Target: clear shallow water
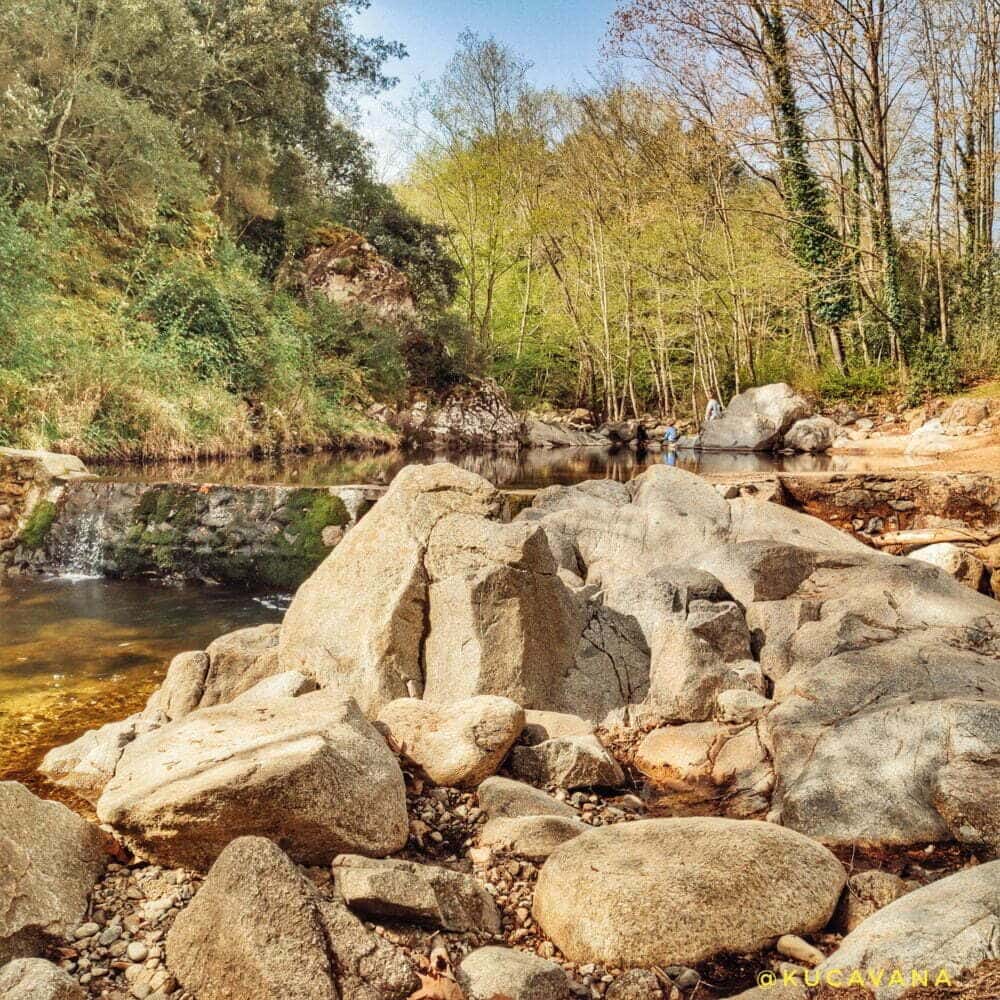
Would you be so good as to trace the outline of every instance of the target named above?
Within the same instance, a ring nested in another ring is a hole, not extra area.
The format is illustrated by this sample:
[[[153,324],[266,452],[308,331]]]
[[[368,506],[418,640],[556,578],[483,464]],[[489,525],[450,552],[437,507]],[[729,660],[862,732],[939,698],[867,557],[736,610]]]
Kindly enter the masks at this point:
[[[481,475],[503,489],[528,489],[556,485],[570,485],[587,479],[611,478],[625,482],[653,464],[667,463],[704,475],[763,473],[777,471],[868,471],[906,464],[898,456],[890,461],[853,456],[803,455],[781,456],[747,453],[697,453],[689,451],[665,454],[651,452],[640,455],[626,448],[613,452],[598,448],[570,448],[546,450],[532,449],[515,452],[415,452],[391,451],[375,455],[333,453],[193,462],[162,462],[130,466],[91,465],[92,472],[118,480],[210,482],[219,484],[276,483],[304,485],[387,484],[407,463],[427,464],[448,461]]]
[[[226,631],[280,620],[285,601],[278,597],[258,597],[205,587],[167,587],[147,583],[104,580],[13,580],[0,582],[0,779],[15,778],[39,787],[33,771],[46,749],[73,739],[84,731],[137,711],[160,681],[171,658],[181,651],[201,648]]]

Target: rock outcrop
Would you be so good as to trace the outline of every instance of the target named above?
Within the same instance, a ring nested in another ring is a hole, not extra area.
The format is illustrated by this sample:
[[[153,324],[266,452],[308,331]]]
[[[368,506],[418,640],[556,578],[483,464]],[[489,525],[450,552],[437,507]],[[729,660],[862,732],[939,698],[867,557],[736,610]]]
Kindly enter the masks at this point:
[[[643,821],[593,830],[556,849],[543,866],[534,896],[533,916],[565,956],[577,962],[600,962],[617,967],[690,965],[726,952],[755,952],[782,934],[811,932],[823,928],[833,912],[846,879],[844,868],[826,848],[800,834],[766,823],[707,818]]]
[[[403,777],[398,764],[378,732],[364,719],[354,702],[331,690],[266,703],[238,702],[197,710],[129,744],[96,806],[99,819],[112,825],[137,853],[165,864],[206,870],[234,836],[248,835],[269,836],[298,860],[325,865],[337,854],[349,852],[380,856],[397,851],[408,839]]]
[[[103,836],[98,829],[77,816],[61,804],[40,800],[19,783],[0,781],[0,966],[13,959],[36,957],[47,946],[58,943],[80,923],[85,913],[93,886],[107,860]]]
[[[511,407],[504,391],[492,378],[472,379],[453,389],[438,401],[421,401],[391,418],[391,424],[409,442],[434,446],[460,445],[484,448],[518,448],[525,438],[525,428],[521,418]]]
[[[299,281],[307,295],[321,294],[329,300],[345,306],[362,307],[383,318],[393,319],[415,315],[416,303],[409,279],[358,233],[342,226],[328,225],[315,229],[299,263]]]

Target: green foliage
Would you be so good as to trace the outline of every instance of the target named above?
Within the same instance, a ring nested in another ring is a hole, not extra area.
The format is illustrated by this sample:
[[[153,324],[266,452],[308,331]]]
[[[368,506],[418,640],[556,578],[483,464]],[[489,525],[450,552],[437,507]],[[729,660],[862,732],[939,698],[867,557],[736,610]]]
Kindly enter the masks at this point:
[[[30,549],[37,549],[43,546],[48,535],[57,517],[57,509],[54,503],[47,500],[41,500],[36,504],[19,536],[19,542]]]
[[[847,374],[834,367],[829,367],[822,370],[815,384],[815,391],[826,401],[858,401],[886,394],[893,388],[895,381],[895,370],[888,364],[854,368]]]
[[[917,405],[933,395],[946,395],[956,393],[962,384],[954,350],[939,340],[924,339],[911,351],[908,393],[908,405]]]

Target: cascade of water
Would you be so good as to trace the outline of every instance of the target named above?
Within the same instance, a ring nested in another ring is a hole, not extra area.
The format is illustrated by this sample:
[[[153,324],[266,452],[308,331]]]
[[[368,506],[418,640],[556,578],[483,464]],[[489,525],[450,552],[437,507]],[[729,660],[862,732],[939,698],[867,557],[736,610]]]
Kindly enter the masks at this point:
[[[102,507],[82,511],[73,522],[72,526],[60,540],[54,553],[54,568],[59,576],[70,579],[89,579],[100,578],[103,574],[105,513]]]

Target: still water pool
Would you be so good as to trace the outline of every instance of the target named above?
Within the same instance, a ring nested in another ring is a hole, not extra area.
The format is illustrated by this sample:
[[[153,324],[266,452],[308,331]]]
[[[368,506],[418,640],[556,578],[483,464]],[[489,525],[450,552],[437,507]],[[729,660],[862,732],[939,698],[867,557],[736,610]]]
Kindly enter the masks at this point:
[[[33,772],[45,750],[75,738],[86,730],[139,710],[162,677],[171,658],[180,651],[202,648],[217,636],[231,630],[280,620],[283,604],[280,598],[255,596],[202,587],[175,587],[109,580],[17,579],[0,582],[0,779],[14,778],[39,788],[40,782]]]

